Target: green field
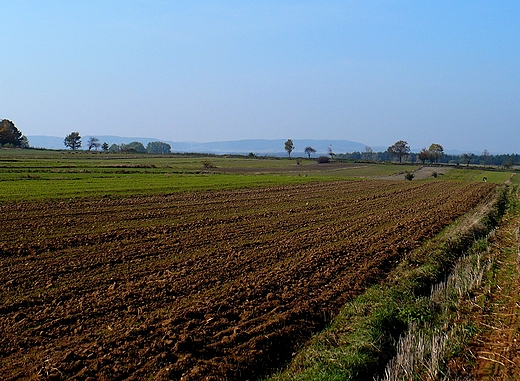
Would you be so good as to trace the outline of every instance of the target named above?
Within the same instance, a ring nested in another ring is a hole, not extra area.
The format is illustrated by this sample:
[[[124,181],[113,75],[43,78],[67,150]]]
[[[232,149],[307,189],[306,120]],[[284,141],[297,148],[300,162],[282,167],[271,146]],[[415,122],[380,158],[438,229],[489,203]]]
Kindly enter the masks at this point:
[[[314,181],[329,181],[356,178],[369,178],[388,177],[405,172],[420,169],[419,165],[380,164],[372,163],[340,163],[318,164],[312,159],[264,158],[233,156],[161,155],[133,154],[110,154],[98,152],[1,149],[0,154],[0,202],[12,202],[29,200],[66,199],[81,197],[106,197],[155,194],[165,194],[182,191],[231,189],[300,183]],[[446,180],[481,181],[486,176],[489,182],[503,183],[511,177],[512,172],[502,172],[460,168],[446,170],[440,178]],[[513,181],[519,184],[520,176],[514,176]]]

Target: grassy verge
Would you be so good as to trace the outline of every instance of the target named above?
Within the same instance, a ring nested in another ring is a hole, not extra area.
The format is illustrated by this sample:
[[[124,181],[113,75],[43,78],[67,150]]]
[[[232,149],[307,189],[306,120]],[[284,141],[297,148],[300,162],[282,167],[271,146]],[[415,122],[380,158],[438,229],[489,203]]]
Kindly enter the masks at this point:
[[[477,240],[482,239],[496,226],[506,208],[507,196],[505,187],[493,202],[473,215],[463,218],[418,250],[412,253],[393,271],[384,285],[377,285],[370,288],[362,295],[346,305],[328,329],[313,338],[310,344],[297,354],[287,369],[271,377],[270,380],[282,381],[291,380],[364,380],[383,375],[386,364],[398,353],[397,343],[410,327],[437,327],[443,325],[442,308],[430,299],[430,288],[443,279],[454,264],[473,244]],[[417,345],[416,341],[409,345]],[[420,337],[416,334],[411,336]]]
[[[507,213],[496,232],[479,249],[478,253],[487,265],[483,274],[482,285],[460,298],[452,310],[456,317],[454,327],[471,327],[475,334],[467,340],[462,341],[459,346],[462,350],[449,357],[447,378],[452,379],[480,379],[505,380],[516,379],[520,369],[517,359],[519,331],[519,320],[518,308],[520,301],[520,237],[519,233],[520,215],[520,195],[518,186],[513,186]]]
[[[493,262],[486,254],[488,250],[488,242],[487,237],[476,242],[464,257],[459,259],[448,278],[433,287],[428,302],[428,307],[432,314],[432,318],[422,324],[411,323],[408,330],[399,340],[397,344],[397,352],[387,365],[383,377],[376,379],[381,381],[402,380],[437,380],[444,379],[448,373],[447,364],[450,357],[458,355],[472,336],[476,331],[475,324],[460,319],[459,306],[462,301],[470,298],[475,290],[481,286],[486,273],[490,271]]]
[[[520,205],[517,194],[518,186],[510,187],[505,219],[500,225],[500,230],[496,235],[494,230],[487,236],[475,242],[465,256],[458,260],[453,270],[447,279],[433,287],[430,297],[430,309],[436,311],[436,318],[424,325],[412,325],[406,334],[399,340],[397,354],[386,366],[384,380],[434,380],[458,378],[462,369],[464,373],[460,379],[467,377],[466,370],[475,365],[476,356],[467,347],[469,341],[474,340],[474,335],[483,333],[482,327],[491,326],[481,322],[480,315],[486,311],[493,310],[490,302],[502,307],[512,303],[515,311],[518,294],[513,288],[518,286],[518,247],[518,228],[515,222],[520,214]],[[477,358],[487,360],[493,370],[497,371],[497,364],[501,364],[504,371],[508,374],[503,355],[497,355],[498,359],[490,359],[488,354],[497,351],[497,343],[493,340],[489,350],[480,338],[478,348],[483,348],[485,355]],[[511,343],[503,342],[504,352],[509,351]],[[513,236],[513,242],[503,242],[506,235]],[[504,320],[509,320],[510,314],[497,314],[497,316],[504,316]],[[509,335],[509,327],[506,322],[504,330]],[[494,317],[490,324],[497,325]],[[495,379],[496,373],[489,379]],[[498,290],[493,294],[490,290]],[[461,360],[464,365],[459,367]],[[481,363],[479,370],[483,367]]]

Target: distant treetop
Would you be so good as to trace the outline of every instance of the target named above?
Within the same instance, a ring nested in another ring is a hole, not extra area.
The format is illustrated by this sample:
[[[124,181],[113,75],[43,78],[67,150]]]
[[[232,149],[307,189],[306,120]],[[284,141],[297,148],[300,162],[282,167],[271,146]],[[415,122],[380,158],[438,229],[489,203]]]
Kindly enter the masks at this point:
[[[289,157],[290,157],[291,153],[294,149],[294,144],[292,140],[290,139],[288,139],[285,143],[285,149],[287,152]]]
[[[72,132],[64,138],[64,145],[74,151],[80,148],[82,144],[80,132]]]
[[[0,122],[0,146],[27,148],[29,147],[29,141],[15,125],[13,122],[7,119],[2,119]]]
[[[392,155],[398,157],[400,163],[402,162],[402,158],[405,156],[410,154],[410,146],[409,146],[407,141],[402,140],[398,140],[394,145],[388,147],[387,152]]]

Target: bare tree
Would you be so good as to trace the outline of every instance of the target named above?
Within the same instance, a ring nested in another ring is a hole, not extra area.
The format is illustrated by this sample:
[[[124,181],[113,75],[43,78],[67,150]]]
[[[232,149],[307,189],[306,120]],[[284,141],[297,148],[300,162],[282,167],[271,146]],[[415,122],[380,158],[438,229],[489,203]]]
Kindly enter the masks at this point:
[[[365,150],[364,157],[365,155],[365,160],[369,160],[368,161],[372,160],[373,156],[373,151],[371,147],[369,146],[365,146]]]
[[[483,162],[486,166],[489,163],[490,155],[489,151],[486,148],[483,152],[482,156]]]
[[[90,137],[87,143],[87,145],[89,152],[93,147],[97,151],[101,145],[98,138],[94,137]]]
[[[465,165],[468,166],[469,166],[470,162],[475,158],[475,154],[471,153],[471,154],[464,153],[461,157],[462,161],[467,164]]]

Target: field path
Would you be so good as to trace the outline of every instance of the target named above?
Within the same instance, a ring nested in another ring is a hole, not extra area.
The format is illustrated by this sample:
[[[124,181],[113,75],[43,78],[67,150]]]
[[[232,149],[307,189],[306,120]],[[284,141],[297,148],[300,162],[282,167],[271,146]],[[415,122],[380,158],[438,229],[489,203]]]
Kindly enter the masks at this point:
[[[9,204],[0,207],[0,380],[44,379],[122,379],[247,380],[268,374],[288,361],[294,351],[332,319],[344,303],[361,293],[367,286],[383,279],[405,254],[433,236],[459,216],[495,194],[495,185],[451,182],[349,181],[230,191],[189,193],[132,198]]]

